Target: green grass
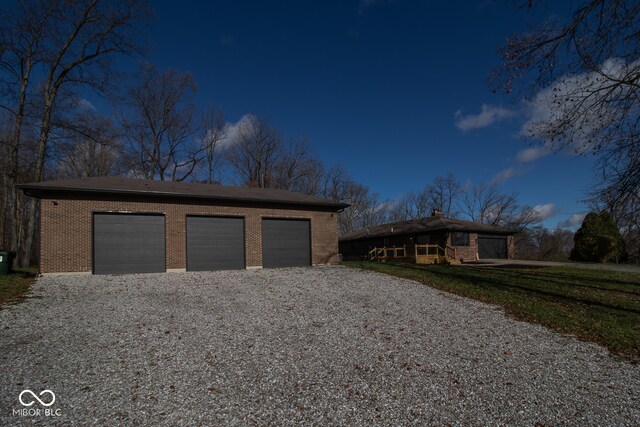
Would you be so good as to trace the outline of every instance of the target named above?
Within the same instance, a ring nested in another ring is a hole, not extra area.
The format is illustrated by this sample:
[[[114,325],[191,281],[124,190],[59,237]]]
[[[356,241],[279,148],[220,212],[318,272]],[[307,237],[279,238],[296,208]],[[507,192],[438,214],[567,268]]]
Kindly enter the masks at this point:
[[[37,269],[29,268],[31,269],[19,269],[19,270],[6,275],[0,275],[0,307],[8,303],[17,302],[27,294],[31,286],[35,281],[35,277],[37,273]]]
[[[398,265],[367,262],[345,262],[346,266],[376,271],[413,280],[438,289],[504,307],[507,313],[518,319],[541,324],[559,332],[573,334],[581,339],[602,344],[612,352],[634,362],[640,362],[640,275],[636,274],[565,267],[527,268],[476,268],[434,265],[430,266]]]

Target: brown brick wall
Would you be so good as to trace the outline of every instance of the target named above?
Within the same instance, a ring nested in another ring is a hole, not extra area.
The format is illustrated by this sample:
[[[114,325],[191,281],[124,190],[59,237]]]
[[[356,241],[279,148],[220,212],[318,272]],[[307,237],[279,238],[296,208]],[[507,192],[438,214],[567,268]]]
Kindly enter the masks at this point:
[[[478,248],[477,247],[477,233],[469,232],[469,246],[453,246],[456,251],[456,259],[461,260],[468,261],[472,261],[477,259]],[[449,237],[448,243],[451,244],[451,237]]]
[[[292,209],[286,206],[249,205],[238,203],[213,204],[207,201],[111,196],[92,198],[84,195],[54,194],[42,195],[41,206],[41,228],[40,269],[42,273],[61,272],[90,272],[92,268],[92,217],[94,212],[115,212],[160,213],[165,215],[166,237],[166,269],[186,269],[186,215],[239,216],[245,218],[245,251],[247,267],[262,267],[262,242],[261,238],[262,218],[267,217],[309,219],[311,226],[312,258],[313,265],[338,263],[337,214],[330,211],[306,210],[302,208]]]
[[[509,235],[511,236],[507,236],[507,244],[508,258],[510,259],[514,259],[515,257],[515,236],[513,235]]]

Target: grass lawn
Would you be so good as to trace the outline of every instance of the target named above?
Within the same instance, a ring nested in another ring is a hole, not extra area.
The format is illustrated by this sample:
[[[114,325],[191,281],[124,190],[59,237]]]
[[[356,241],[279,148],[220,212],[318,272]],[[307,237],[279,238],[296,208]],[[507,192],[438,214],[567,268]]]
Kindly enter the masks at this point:
[[[417,281],[435,288],[478,300],[502,306],[509,314],[518,319],[538,323],[560,332],[573,334],[582,339],[599,343],[607,347],[612,352],[634,362],[640,362],[640,275],[636,274],[565,267],[527,268],[474,268],[436,265],[430,266],[400,265],[366,262],[344,262],[346,266],[376,271]]]
[[[17,301],[29,291],[30,287],[35,281],[35,277],[37,273],[37,268],[32,268],[30,269],[21,269],[6,275],[0,275],[0,306],[9,303]]]

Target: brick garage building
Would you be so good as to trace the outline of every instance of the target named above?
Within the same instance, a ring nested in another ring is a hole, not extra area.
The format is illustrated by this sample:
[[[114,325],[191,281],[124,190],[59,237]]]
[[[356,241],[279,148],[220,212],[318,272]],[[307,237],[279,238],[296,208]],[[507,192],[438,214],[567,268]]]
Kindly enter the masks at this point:
[[[366,259],[369,251],[374,248],[393,247],[406,247],[406,256],[410,258],[414,252],[415,245],[438,245],[442,247],[450,247],[455,249],[456,260],[467,261],[492,258],[514,258],[515,249],[513,237],[515,233],[507,228],[443,217],[439,212],[435,211],[430,217],[381,225],[357,231],[341,237],[339,244],[340,253],[345,260],[355,260]]]
[[[333,264],[338,262],[337,212],[349,205],[284,190],[260,189],[193,183],[183,183],[141,180],[117,177],[100,177],[83,179],[48,181],[19,186],[26,194],[40,199],[40,269],[41,273],[92,272],[97,274],[277,267]]]

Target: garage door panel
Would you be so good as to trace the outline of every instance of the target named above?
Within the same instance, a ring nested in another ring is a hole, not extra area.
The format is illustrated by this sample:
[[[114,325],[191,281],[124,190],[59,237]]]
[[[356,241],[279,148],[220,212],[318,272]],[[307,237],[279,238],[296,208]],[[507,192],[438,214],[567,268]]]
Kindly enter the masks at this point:
[[[203,271],[237,269],[245,269],[244,219],[228,217],[206,217],[188,216],[187,221],[187,270],[192,271]]]
[[[306,266],[311,266],[310,223],[308,220],[294,220],[264,219],[262,229],[263,233],[262,237],[263,251],[263,267],[268,268]]]
[[[94,214],[93,259],[95,274],[148,273],[165,271],[165,218],[161,215],[109,214]]]
[[[478,250],[479,258],[484,259],[504,259],[508,258],[507,249],[507,240],[505,236],[495,236],[485,235],[483,236],[478,236]]]

